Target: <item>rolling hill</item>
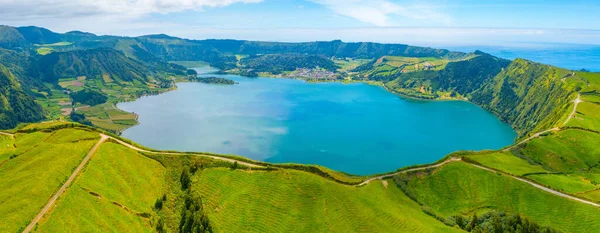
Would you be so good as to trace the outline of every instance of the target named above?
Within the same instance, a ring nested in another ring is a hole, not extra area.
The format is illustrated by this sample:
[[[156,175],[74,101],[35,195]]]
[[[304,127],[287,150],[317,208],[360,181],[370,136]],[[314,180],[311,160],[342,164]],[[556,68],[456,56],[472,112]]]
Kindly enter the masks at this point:
[[[201,232],[564,232],[595,232],[600,226],[600,152],[597,147],[600,134],[600,73],[567,70],[521,59],[509,61],[477,51],[471,54],[394,44],[326,42],[289,43],[224,40],[189,40],[162,35],[135,37],[99,36],[82,32],[56,33],[36,27],[18,28],[0,27],[0,128],[11,129],[0,133],[0,217],[0,231],[5,232]],[[413,98],[432,99],[464,99],[479,105],[510,124],[521,136],[515,144],[498,151],[465,151],[453,153],[433,164],[412,166],[373,176],[354,176],[316,166],[293,164],[272,164],[235,156],[188,152],[160,151],[144,147],[115,134],[136,123],[135,117],[114,107],[115,102],[170,90],[174,81],[185,81],[185,67],[166,63],[173,60],[202,60],[223,69],[256,69],[275,71],[322,67],[344,75],[342,81],[364,81],[379,84],[396,93]],[[43,123],[19,124],[39,121],[65,109],[77,112]],[[89,121],[94,127],[66,121],[76,117]],[[44,55],[37,52],[40,43],[55,49]],[[299,58],[306,59],[299,63],[290,64]]]

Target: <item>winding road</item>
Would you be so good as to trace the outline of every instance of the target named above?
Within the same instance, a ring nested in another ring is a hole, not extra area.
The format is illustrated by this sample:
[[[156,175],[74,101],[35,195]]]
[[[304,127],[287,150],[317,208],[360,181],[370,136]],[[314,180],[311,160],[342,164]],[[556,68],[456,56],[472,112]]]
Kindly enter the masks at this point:
[[[581,99],[581,94],[578,94],[577,98],[573,101],[574,103],[574,107],[571,113],[568,117],[563,124],[563,126],[567,124],[569,121],[570,120],[575,116],[577,108],[579,103],[584,102]]]
[[[76,168],[68,179],[54,195],[48,202],[44,207],[24,230],[23,233],[29,233],[36,225],[43,216],[49,211],[60,196],[68,188],[88,162],[95,153],[101,144],[109,138],[105,135],[101,134],[101,138],[92,148],[77,168]]]

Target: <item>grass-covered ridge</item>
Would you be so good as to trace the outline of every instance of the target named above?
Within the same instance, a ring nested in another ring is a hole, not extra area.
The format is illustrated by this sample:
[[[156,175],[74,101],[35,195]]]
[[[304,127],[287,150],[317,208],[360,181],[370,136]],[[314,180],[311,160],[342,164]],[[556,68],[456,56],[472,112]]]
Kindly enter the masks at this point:
[[[38,224],[38,231],[55,232],[66,227],[83,231],[102,229],[109,231],[143,232],[162,231],[176,232],[180,231],[187,199],[203,203],[201,208],[193,211],[201,214],[214,232],[227,232],[245,230],[253,232],[338,231],[354,232],[373,231],[393,231],[398,228],[410,232],[441,232],[459,231],[455,215],[467,217],[493,210],[517,214],[542,226],[548,226],[566,232],[586,232],[588,226],[593,227],[594,220],[590,218],[598,208],[557,196],[510,177],[474,167],[465,162],[452,162],[413,173],[399,173],[395,179],[374,180],[360,187],[346,183],[341,179],[324,179],[320,173],[313,170],[293,169],[296,165],[281,166],[253,161],[261,167],[247,167],[241,163],[248,160],[220,160],[201,154],[165,152],[140,153],[112,140],[104,143],[96,153],[83,173],[59,200],[57,204]],[[45,135],[55,135],[48,142],[81,144],[87,141],[90,147],[102,132],[86,126],[58,122],[27,126],[18,130],[17,139],[33,142]],[[454,154],[471,158],[482,164],[495,165],[497,170],[509,169],[509,173],[539,181],[533,176],[560,175],[516,157],[507,152],[476,154]],[[553,213],[558,209],[571,209],[579,213],[569,222],[552,220],[553,216],[545,213]],[[582,191],[590,188],[590,184],[573,183],[568,192],[577,195]],[[457,195],[456,191],[465,192],[463,200],[449,195]],[[585,197],[594,196],[595,192],[588,192]],[[550,179],[564,183],[570,180]],[[3,139],[10,143],[11,137],[7,136]],[[81,213],[80,205],[87,206]],[[29,135],[40,135],[30,139]]]
[[[599,132],[600,75],[596,73],[571,71],[520,59],[508,61],[479,52],[468,54],[418,47],[369,43],[344,43],[340,41],[305,43],[280,43],[225,40],[194,41],[159,35],[134,38],[102,37],[79,32],[60,34],[33,27],[21,28],[0,27],[0,61],[11,93],[21,87],[19,93],[35,99],[51,115],[65,109],[74,109],[95,125],[115,133],[135,123],[135,117],[113,107],[116,102],[168,90],[173,82],[182,80],[186,70],[162,60],[201,60],[225,70],[243,67],[243,60],[269,57],[263,54],[301,54],[309,58],[319,57],[316,63],[332,65],[343,81],[365,81],[379,84],[394,92],[416,98],[439,99],[466,99],[484,107],[512,125],[522,138],[521,143],[496,151],[454,153],[435,165],[423,165],[417,170],[401,169],[397,172],[375,177],[354,176],[319,167],[296,164],[271,164],[234,156],[153,150],[93,127],[61,122],[22,125],[10,134],[0,134],[0,217],[0,231],[14,232],[26,226],[61,186],[102,134],[112,137],[100,146],[82,172],[37,225],[37,230],[47,232],[65,231],[188,232],[193,229],[227,232],[247,231],[262,232],[319,231],[340,232],[404,231],[413,232],[446,232],[463,231],[465,222],[457,219],[473,219],[476,214],[486,219],[472,224],[489,231],[500,231],[492,222],[501,219],[492,213],[505,213],[565,232],[595,232],[600,222],[600,153],[597,147]],[[58,50],[46,55],[35,55],[35,44],[52,45]],[[48,58],[51,65],[33,70],[25,68]],[[71,101],[74,93],[86,94],[92,102]],[[289,70],[289,58],[286,63],[269,64],[265,69],[284,67]],[[24,98],[10,105],[20,107],[31,104]],[[55,43],[72,43],[64,47]]]

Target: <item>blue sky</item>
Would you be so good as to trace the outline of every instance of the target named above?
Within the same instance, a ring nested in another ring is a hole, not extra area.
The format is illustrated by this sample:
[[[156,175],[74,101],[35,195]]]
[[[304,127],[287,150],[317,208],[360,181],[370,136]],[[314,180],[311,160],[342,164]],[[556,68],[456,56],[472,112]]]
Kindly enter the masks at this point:
[[[587,0],[564,1],[552,0],[501,0],[459,0],[455,1],[443,0],[414,1],[396,0],[97,0],[0,0],[0,23],[14,26],[29,25],[43,26],[56,31],[82,30],[100,34],[135,35],[162,33],[194,39],[215,38],[227,38],[260,40],[305,41],[339,39],[347,41],[366,41],[426,44],[486,44],[538,42],[600,44],[600,5],[597,1]]]

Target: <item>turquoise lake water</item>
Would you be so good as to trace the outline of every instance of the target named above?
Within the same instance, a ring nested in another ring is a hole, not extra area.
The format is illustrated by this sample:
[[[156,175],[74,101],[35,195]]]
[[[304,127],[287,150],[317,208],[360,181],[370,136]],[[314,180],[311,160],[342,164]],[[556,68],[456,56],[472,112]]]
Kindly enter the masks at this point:
[[[239,155],[258,160],[276,163],[290,162],[321,165],[348,173],[364,175],[392,171],[404,166],[434,162],[453,151],[466,150],[498,149],[512,143],[516,136],[513,130],[490,113],[475,105],[464,101],[421,101],[405,99],[388,92],[381,87],[358,83],[353,84],[327,83],[312,84],[299,80],[263,78],[254,79],[233,75],[214,75],[236,80],[239,85],[221,85],[194,83],[179,83],[177,90],[155,96],[145,97],[132,102],[118,104],[118,108],[139,114],[140,124],[123,132],[123,136],[149,147],[168,150],[213,152]]]

